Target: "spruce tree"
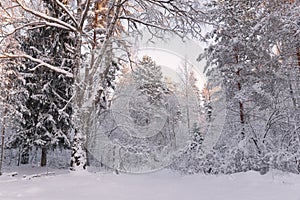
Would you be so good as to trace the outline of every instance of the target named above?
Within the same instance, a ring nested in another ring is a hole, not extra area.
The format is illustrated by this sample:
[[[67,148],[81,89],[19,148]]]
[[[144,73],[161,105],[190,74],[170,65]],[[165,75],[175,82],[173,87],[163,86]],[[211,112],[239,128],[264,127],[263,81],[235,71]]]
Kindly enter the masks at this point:
[[[144,56],[140,62],[138,67],[134,70],[133,75],[134,79],[138,89],[141,93],[142,94],[147,96],[150,103],[154,104],[158,103],[161,99],[164,92],[165,88],[163,81],[163,77],[161,69],[161,67],[155,63],[156,62],[152,60],[152,58],[148,56]]]
[[[47,150],[58,147],[70,147],[71,140],[72,124],[71,120],[72,110],[70,102],[73,94],[72,88],[73,78],[68,77],[47,68],[37,66],[30,60],[23,60],[23,64],[25,65],[25,69],[20,71],[24,76],[25,82],[25,87],[28,92],[28,98],[24,101],[22,106],[26,107],[26,112],[22,112],[23,120],[21,124],[21,128],[18,133],[12,136],[11,142],[11,146],[17,146],[22,147],[22,163],[28,163],[28,153],[32,147],[37,147],[41,148],[41,166],[47,165]],[[34,58],[37,58],[72,73],[74,62],[74,56],[71,48],[75,45],[73,40],[68,31],[62,29],[56,28],[39,27],[32,30],[27,30],[26,35],[20,34],[17,38],[21,46],[21,50]],[[64,16],[57,4],[52,2],[45,1],[45,5],[51,16],[57,17],[61,16],[61,19],[67,22],[71,20]]]

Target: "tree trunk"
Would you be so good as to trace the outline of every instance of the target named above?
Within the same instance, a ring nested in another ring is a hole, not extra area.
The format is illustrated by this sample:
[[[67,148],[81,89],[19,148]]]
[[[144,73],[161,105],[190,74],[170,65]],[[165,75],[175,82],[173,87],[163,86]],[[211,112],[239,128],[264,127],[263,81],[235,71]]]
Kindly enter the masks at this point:
[[[298,47],[297,50],[297,54],[296,52],[297,57],[297,61],[299,72],[300,74],[300,50]]]
[[[28,164],[29,162],[29,150],[26,146],[20,153],[20,163],[23,164]]]
[[[87,159],[85,146],[91,123],[91,115],[94,108],[94,104],[96,99],[98,95],[101,96],[101,92],[98,94],[94,91],[101,91],[99,82],[95,82],[95,77],[101,81],[106,76],[109,71],[109,67],[104,70],[103,75],[99,73],[99,68],[104,57],[106,51],[109,44],[109,39],[112,35],[116,24],[116,18],[112,17],[113,21],[109,23],[109,27],[107,31],[106,39],[104,41],[100,50],[101,51],[94,55],[95,48],[96,46],[93,47],[91,58],[91,66],[83,66],[85,67],[84,71],[79,69],[83,67],[81,58],[82,54],[81,50],[84,45],[87,45],[82,43],[83,25],[84,23],[81,23],[77,30],[76,41],[77,42],[75,50],[76,54],[74,69],[74,79],[75,77],[74,90],[75,92],[73,100],[73,109],[74,138],[72,146],[71,166],[71,170],[82,170],[86,169]],[[83,22],[86,17],[91,1],[90,0],[85,2],[85,9],[78,8],[77,12],[78,18]],[[97,5],[97,9],[107,6],[108,1],[100,1],[105,4]],[[121,12],[121,3],[115,11],[115,16]],[[93,22],[96,23],[100,20],[96,17]],[[96,35],[94,35],[94,42],[98,42],[96,40]],[[89,105],[84,105],[91,100]],[[82,2],[78,0],[78,4]]]
[[[245,135],[244,130],[245,118],[244,109],[244,105],[242,101],[240,99],[239,102],[239,114],[240,122],[242,129],[240,133],[241,133],[241,137],[244,138]],[[240,92],[242,90],[242,86],[239,80],[237,83],[238,91]],[[239,79],[240,75],[240,68],[236,73]],[[237,64],[238,62],[238,55],[236,58]]]
[[[73,71],[74,77],[74,88],[73,109],[73,121],[74,137],[72,145],[72,149],[70,165],[70,170],[76,171],[77,170],[86,170],[86,153],[84,149],[85,139],[85,134],[83,133],[84,129],[83,127],[85,114],[83,108],[82,110],[83,105],[85,92],[87,83],[81,79],[87,75],[87,68],[85,69],[85,76],[81,75],[80,69],[82,64],[81,58],[82,38],[82,31],[83,25],[81,24],[76,35],[76,41],[75,56],[74,73]],[[81,6],[78,6],[77,13],[79,19],[81,19],[82,12]],[[77,0],[78,5],[81,5],[82,1]]]
[[[5,121],[6,116],[5,118],[7,112],[7,108],[5,108],[4,111],[3,118],[1,138],[1,148],[0,163],[0,177],[2,174],[2,166],[4,158],[4,154],[5,146],[4,148],[5,142],[4,144],[5,134],[6,119]]]
[[[41,161],[40,166],[43,167],[47,165],[47,149],[46,148],[42,148],[41,157]]]
[[[71,164],[70,170],[75,171],[85,170],[86,168],[86,161],[87,163],[86,156],[86,152],[83,145],[84,145],[84,138],[82,134],[80,133],[75,134],[75,136],[73,142],[72,150],[71,161],[70,166]]]
[[[295,77],[296,77],[296,86],[298,95],[295,96],[297,96],[296,100],[297,108],[299,108],[299,103],[297,102],[300,102],[299,95],[299,89],[298,91],[299,87],[299,83],[300,71],[300,50],[298,47],[297,50],[297,54],[298,68],[299,72],[298,73]]]
[[[86,119],[85,120],[86,114],[84,108],[83,110],[83,105],[86,85],[85,83],[82,87],[81,79],[81,75],[79,71],[81,64],[80,56],[81,48],[81,39],[78,39],[79,43],[77,47],[77,53],[75,69],[75,83],[74,87],[75,95],[73,102],[73,108],[74,112],[73,117],[74,133],[74,137],[72,147],[72,152],[70,166],[71,164],[70,169],[75,171],[78,170],[85,170],[86,168],[86,151],[84,147],[86,139],[86,136],[84,132],[85,131],[85,127],[84,127]]]
[[[289,85],[290,95],[293,103],[293,107],[296,108],[297,108],[297,101],[295,96],[293,87],[291,78],[289,75],[288,77],[289,81],[288,79]]]

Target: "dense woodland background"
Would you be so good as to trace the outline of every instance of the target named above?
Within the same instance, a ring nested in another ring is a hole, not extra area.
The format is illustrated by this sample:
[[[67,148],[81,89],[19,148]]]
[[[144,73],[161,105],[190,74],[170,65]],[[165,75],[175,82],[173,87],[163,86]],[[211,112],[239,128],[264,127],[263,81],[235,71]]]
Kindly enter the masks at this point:
[[[0,113],[1,147],[0,174],[2,168],[26,164],[85,170],[87,165],[102,170],[108,170],[115,165],[106,165],[87,151],[85,147],[90,147],[88,143],[98,130],[105,132],[107,137],[123,145],[123,149],[128,160],[138,162],[142,165],[151,165],[152,152],[165,147],[170,152],[177,144],[172,134],[179,124],[185,124],[187,128],[179,132],[189,135],[188,145],[175,155],[174,162],[167,167],[186,173],[232,173],[251,170],[257,170],[263,174],[272,168],[295,173],[300,173],[300,95],[299,91],[300,59],[300,0],[209,0],[205,1],[189,0],[68,0],[6,0],[0,2]],[[132,45],[127,38],[134,36],[142,37],[141,29],[146,29],[155,38],[163,39],[166,33],[175,34],[183,39],[187,38],[208,43],[204,53],[199,53],[199,61],[204,59],[207,63],[204,72],[208,78],[204,88],[197,88],[196,78],[187,65],[183,66],[183,85],[179,86],[164,78],[160,67],[148,56],[138,61],[132,58]],[[113,101],[132,87],[136,92],[130,103],[129,116],[137,126],[143,127],[149,124],[150,116],[155,116],[159,110],[167,110],[168,121],[162,130],[148,141],[125,137],[111,116]],[[216,107],[221,99],[226,101],[225,123],[220,136],[214,147],[209,150],[203,150],[202,145],[208,136],[210,124],[214,124]],[[108,160],[115,162],[117,154],[112,153]],[[145,154],[151,158],[143,160]]]

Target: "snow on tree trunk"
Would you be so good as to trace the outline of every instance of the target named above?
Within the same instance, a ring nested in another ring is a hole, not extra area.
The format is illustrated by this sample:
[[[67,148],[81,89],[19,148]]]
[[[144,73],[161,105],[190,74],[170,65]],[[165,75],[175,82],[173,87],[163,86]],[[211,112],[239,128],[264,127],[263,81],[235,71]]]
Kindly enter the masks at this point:
[[[70,169],[74,171],[78,171],[85,170],[86,168],[86,161],[87,163],[86,156],[86,151],[84,147],[84,144],[85,138],[82,133],[77,133],[79,132],[75,133],[75,136],[73,140],[72,150],[71,159],[71,164],[70,162],[71,167]]]

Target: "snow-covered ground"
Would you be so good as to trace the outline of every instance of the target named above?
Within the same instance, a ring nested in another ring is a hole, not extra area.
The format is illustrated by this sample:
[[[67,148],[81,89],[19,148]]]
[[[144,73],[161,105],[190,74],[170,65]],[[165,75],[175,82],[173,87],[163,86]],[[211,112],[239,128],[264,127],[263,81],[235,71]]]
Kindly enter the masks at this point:
[[[55,171],[55,175],[51,175],[33,178],[30,174],[37,173],[43,173],[46,169],[37,168],[15,169],[19,171],[18,175],[13,177],[7,173],[0,177],[0,200],[65,200],[99,200],[97,199],[106,200],[300,200],[300,176],[273,171],[263,176],[255,172],[240,173],[232,175],[221,175],[217,176],[199,175],[184,176],[177,173],[166,170],[153,173],[134,175],[130,174],[94,173],[87,172],[83,173],[70,173],[66,171]]]

